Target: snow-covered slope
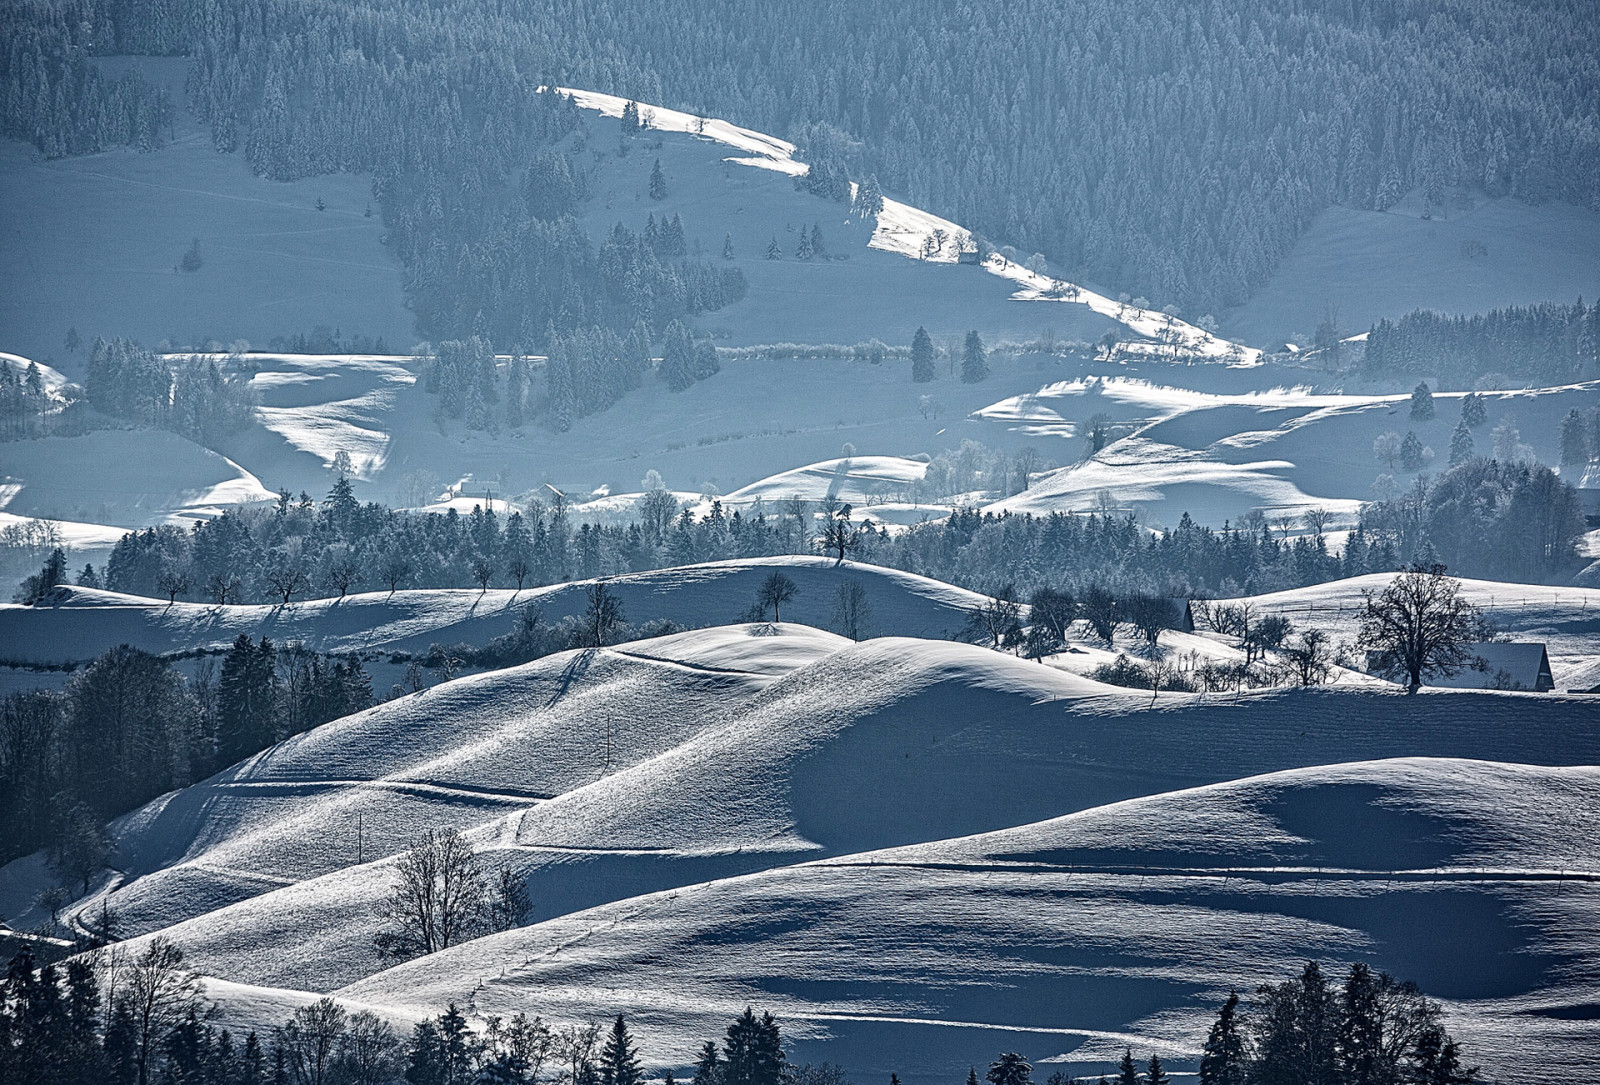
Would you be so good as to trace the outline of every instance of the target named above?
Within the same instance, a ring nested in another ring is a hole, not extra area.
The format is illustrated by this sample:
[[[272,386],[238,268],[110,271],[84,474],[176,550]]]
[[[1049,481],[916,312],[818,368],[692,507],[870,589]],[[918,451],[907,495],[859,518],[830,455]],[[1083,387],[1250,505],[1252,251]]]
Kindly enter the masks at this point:
[[[1141,508],[1152,524],[1174,525],[1185,511],[1197,522],[1217,526],[1253,510],[1294,519],[1313,506],[1328,510],[1337,524],[1352,524],[1362,502],[1373,500],[1376,477],[1387,473],[1403,491],[1416,474],[1374,457],[1374,440],[1381,434],[1415,432],[1431,457],[1419,470],[1433,475],[1444,469],[1464,393],[1438,393],[1434,419],[1411,420],[1407,395],[1322,394],[1303,388],[1266,388],[1240,393],[1213,393],[1141,381],[1066,381],[1029,395],[999,401],[977,414],[1035,436],[1045,454],[1066,462],[1082,445],[1083,423],[1095,414],[1107,415],[1124,435],[1094,456],[1038,478],[1027,491],[994,503],[991,509],[1033,513],[1097,507],[1105,494],[1116,506]],[[1477,453],[1491,455],[1494,428],[1509,419],[1541,462],[1557,463],[1559,422],[1569,411],[1593,405],[1600,381],[1565,387],[1485,394],[1489,420],[1474,432]]]
[[[466,828],[495,865],[507,864],[524,876],[540,919],[685,884],[794,862],[1006,828],[1112,802],[1269,771],[1378,757],[1432,755],[1546,764],[1593,763],[1600,757],[1591,704],[1577,697],[1515,702],[1512,695],[1453,693],[1411,697],[1371,690],[1285,692],[1225,700],[1167,696],[1152,708],[1148,697],[976,647],[894,637],[856,644],[786,625],[776,639],[762,626],[710,629],[593,653],[575,653],[442,687],[320,729],[127,818],[121,827],[130,876],[110,899],[136,931],[167,930],[203,970],[233,981],[326,990],[358,980],[384,966],[372,948],[373,908],[387,893],[393,869],[381,856],[424,825],[445,822]],[[30,901],[26,863],[8,868],[5,908]],[[1516,729],[1502,723],[1513,702],[1522,712]]]
[[[1600,1046],[1600,1028],[1586,1010],[1600,993],[1600,896],[1592,872],[1600,776],[1594,768],[1544,769],[1471,761],[1408,759],[1300,770],[1134,800],[981,836],[847,856],[632,899],[476,942],[372,976],[339,992],[355,1000],[422,1013],[452,1000],[487,1015],[531,1007],[563,1021],[626,1012],[654,1065],[688,1066],[698,1043],[749,1002],[776,1012],[800,1061],[834,1059],[864,1078],[896,1073],[913,1082],[949,1080],[996,1049],[1019,1050],[1036,1065],[1104,1072],[1127,1044],[1192,1068],[1206,1025],[1229,987],[1282,979],[1311,957],[1334,969],[1356,959],[1413,978],[1446,1003],[1452,1027],[1496,1081],[1542,1081],[1522,1059],[1540,1049],[1539,1072],[1587,1066]]]
[[[227,605],[175,603],[84,588],[64,588],[52,603],[33,607],[0,603],[0,655],[8,662],[47,664],[89,661],[113,646],[126,643],[155,654],[225,649],[238,635],[267,636],[281,643],[299,642],[324,652],[424,652],[432,645],[481,644],[510,630],[524,608],[536,605],[547,622],[585,613],[589,580],[524,590],[416,590],[368,593],[280,605]],[[777,569],[795,581],[800,594],[784,607],[783,619],[823,628],[830,627],[834,594],[841,583],[856,582],[864,585],[871,614],[866,633],[947,638],[963,626],[967,611],[981,600],[977,594],[917,575],[851,561],[841,565],[820,557],[792,556],[719,562],[610,577],[605,583],[622,603],[626,620],[637,624],[666,618],[686,627],[719,625],[737,619],[753,606],[761,581]]]
[[[1463,597],[1482,610],[1498,631],[1517,641],[1545,642],[1556,689],[1587,688],[1595,683],[1581,681],[1600,661],[1600,590],[1462,579],[1460,584]],[[1335,639],[1356,640],[1367,592],[1380,593],[1392,579],[1394,574],[1372,574],[1319,585],[1245,598],[1263,614],[1281,614],[1298,626],[1314,625],[1327,630]],[[1600,701],[1595,703],[1600,718]]]

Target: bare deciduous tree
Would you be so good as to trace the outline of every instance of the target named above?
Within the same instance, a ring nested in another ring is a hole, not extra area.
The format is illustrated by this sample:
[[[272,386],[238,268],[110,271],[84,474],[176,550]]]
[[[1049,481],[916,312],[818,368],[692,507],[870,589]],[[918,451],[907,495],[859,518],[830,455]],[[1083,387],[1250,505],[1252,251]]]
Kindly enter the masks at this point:
[[[387,926],[375,939],[380,951],[390,955],[408,957],[433,953],[469,938],[482,927],[488,889],[473,848],[454,828],[426,829],[399,860],[392,890],[380,913]]]
[[[773,571],[763,581],[758,590],[757,603],[762,610],[771,606],[774,614],[774,622],[781,622],[781,605],[797,596],[800,590],[797,584],[787,575],[780,571]]]
[[[585,617],[585,624],[589,630],[592,647],[602,647],[610,635],[626,620],[620,599],[608,589],[604,581],[597,581],[586,590],[587,606]]]
[[[1414,566],[1395,577],[1380,594],[1367,593],[1358,644],[1370,653],[1371,666],[1382,674],[1405,675],[1410,690],[1415,693],[1427,673],[1455,674],[1473,661],[1469,646],[1487,636],[1481,611],[1461,597],[1459,581],[1446,575],[1443,566]]]
[[[852,580],[840,584],[836,589],[832,606],[831,627],[837,632],[859,642],[865,636],[867,627],[871,621],[871,609],[866,589],[860,582]]]
[[[121,958],[117,976],[121,989],[116,998],[127,1003],[132,1017],[134,1058],[138,1085],[148,1085],[162,1044],[169,1033],[200,1007],[203,988],[198,976],[182,967],[183,955],[179,947],[163,936],[157,934],[139,957]]]

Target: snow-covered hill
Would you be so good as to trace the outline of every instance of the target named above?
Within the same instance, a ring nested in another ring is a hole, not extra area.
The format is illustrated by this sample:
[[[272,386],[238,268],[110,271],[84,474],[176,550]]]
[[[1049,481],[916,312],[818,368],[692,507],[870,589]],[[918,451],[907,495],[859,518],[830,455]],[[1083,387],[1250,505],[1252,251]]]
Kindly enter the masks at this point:
[[[1593,706],[1578,697],[1513,702],[1515,695],[1442,693],[1411,697],[1370,690],[1284,692],[1225,699],[1166,696],[1153,708],[1147,697],[977,647],[903,638],[854,643],[787,624],[711,629],[589,653],[573,653],[441,686],[302,735],[206,782],[151,804],[116,825],[123,874],[103,887],[133,933],[163,931],[180,942],[198,968],[232,982],[318,990],[342,988],[386,967],[372,947],[373,910],[389,889],[393,853],[414,831],[442,822],[467,830],[495,867],[506,863],[525,877],[540,919],[699,882],[793,863],[1019,826],[1110,803],[1272,771],[1381,757],[1444,756],[1539,764],[1595,763],[1600,735],[1588,726]],[[24,918],[41,884],[36,857],[0,871],[0,908]],[[1517,728],[1502,724],[1512,702],[1520,708]]]
[[[483,644],[508,632],[526,607],[535,606],[549,623],[585,613],[589,580],[523,590],[418,590],[367,593],[279,605],[228,605],[175,603],[85,588],[63,588],[50,603],[32,607],[0,603],[0,654],[5,662],[41,665],[87,662],[117,644],[129,644],[154,654],[222,650],[241,634],[303,644],[322,652],[426,652],[431,645]],[[719,562],[611,577],[605,582],[621,603],[627,622],[642,623],[667,619],[686,627],[719,625],[738,619],[754,604],[761,581],[775,570],[784,572],[800,589],[781,617],[822,629],[831,626],[834,595],[841,584],[855,582],[865,587],[871,614],[865,633],[945,638],[961,629],[968,611],[982,600],[977,594],[922,576],[850,561],[842,565],[820,557],[792,556]]]
[[[627,1012],[655,1065],[688,1066],[698,1043],[748,1003],[771,1008],[783,1021],[796,1061],[832,1059],[863,1076],[896,1072],[913,1083],[948,1080],[997,1045],[1054,1068],[1104,1073],[1126,1044],[1192,1068],[1206,1025],[1230,987],[1279,980],[1313,957],[1332,969],[1358,959],[1409,977],[1446,1002],[1450,1025],[1495,1081],[1532,1081],[1556,1067],[1585,1067],[1600,1044],[1600,1030],[1586,1011],[1600,991],[1593,841],[1600,780],[1593,768],[1539,769],[1474,761],[1407,759],[1299,770],[1124,802],[996,833],[837,858],[635,898],[473,943],[374,975],[339,991],[341,997],[421,1015],[452,999],[483,1015],[531,1007],[562,1020]],[[1534,1048],[1547,1052],[1535,1073],[1523,1059]]]

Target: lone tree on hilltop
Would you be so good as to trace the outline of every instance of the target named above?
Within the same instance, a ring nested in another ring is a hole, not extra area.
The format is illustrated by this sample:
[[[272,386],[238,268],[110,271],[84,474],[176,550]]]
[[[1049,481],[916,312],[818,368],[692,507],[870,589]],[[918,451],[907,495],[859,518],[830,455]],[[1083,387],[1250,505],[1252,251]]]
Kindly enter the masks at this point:
[[[1473,659],[1467,647],[1485,638],[1485,628],[1481,611],[1461,597],[1459,581],[1446,575],[1443,565],[1414,566],[1395,577],[1379,595],[1368,591],[1358,642],[1368,653],[1374,670],[1392,675],[1405,674],[1410,690],[1415,693],[1428,673],[1456,674]]]
[[[764,579],[758,591],[757,603],[762,610],[770,606],[773,610],[775,622],[781,622],[781,605],[797,596],[800,590],[797,584],[789,577],[781,571],[774,571]]]
[[[913,338],[911,346],[912,380],[917,383],[931,382],[935,378],[934,349],[931,337],[925,327],[919,326]]]

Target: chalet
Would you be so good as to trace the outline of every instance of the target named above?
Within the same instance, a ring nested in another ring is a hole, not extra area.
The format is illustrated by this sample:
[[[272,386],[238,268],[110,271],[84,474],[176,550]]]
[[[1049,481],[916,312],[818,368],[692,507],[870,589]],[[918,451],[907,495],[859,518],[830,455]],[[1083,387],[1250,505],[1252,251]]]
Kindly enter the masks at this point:
[[[1434,676],[1428,684],[1444,688],[1519,690],[1542,692],[1553,690],[1554,682],[1545,646],[1542,642],[1490,643],[1469,645],[1468,651],[1477,662],[1451,676]]]

